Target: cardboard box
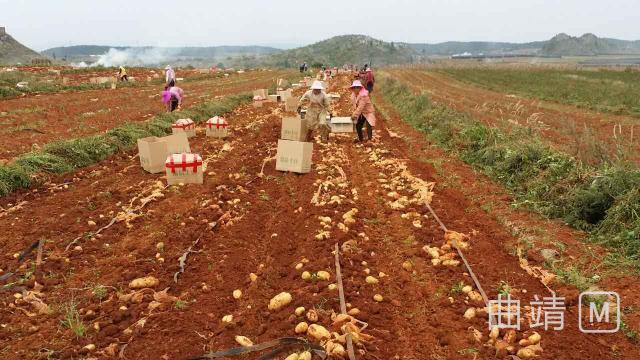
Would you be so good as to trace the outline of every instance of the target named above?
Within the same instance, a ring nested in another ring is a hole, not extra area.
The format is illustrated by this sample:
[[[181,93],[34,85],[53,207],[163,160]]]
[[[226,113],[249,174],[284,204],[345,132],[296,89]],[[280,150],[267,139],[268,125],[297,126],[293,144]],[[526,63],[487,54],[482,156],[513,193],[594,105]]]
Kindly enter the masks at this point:
[[[280,79],[277,80],[277,88],[286,88],[290,86],[290,84],[288,80],[280,78]]]
[[[298,99],[297,99],[293,97],[290,97],[285,100],[285,111],[290,112],[295,112],[297,109],[298,103]]]
[[[284,117],[282,120],[281,135],[281,139],[286,140],[301,141],[305,141],[307,138],[307,132],[308,130],[307,121],[298,117]]]
[[[271,102],[276,102],[276,103],[280,101],[280,96],[278,95],[268,95],[268,101]]]
[[[281,101],[285,101],[290,98],[292,97],[292,90],[290,89],[286,90],[277,91],[277,95],[279,95]]]
[[[276,170],[281,171],[288,171],[298,173],[308,173],[311,171],[313,148],[313,143],[309,142],[305,142],[285,140],[278,140],[276,160]]]
[[[253,93],[254,98],[256,97],[254,96],[259,96],[263,99],[266,99],[268,96],[268,89],[256,89],[258,90],[254,90]]]
[[[196,184],[203,184],[203,162],[201,157],[199,154],[185,153],[180,153],[178,154],[172,154],[168,155],[165,161],[165,168],[168,185],[173,185],[181,183],[187,184],[191,183]]]
[[[189,138],[196,136],[196,124],[190,119],[178,119],[172,126],[172,134],[185,133]]]
[[[350,117],[333,117],[330,121],[331,133],[353,133],[354,129],[353,122]]]
[[[226,138],[228,135],[228,123],[224,117],[216,116],[206,121],[205,127],[206,125],[206,136],[210,137],[221,138]]]
[[[160,173],[165,171],[165,160],[169,154],[174,153],[190,152],[190,147],[186,133],[181,133],[164,137],[151,137],[141,138],[137,140],[140,160],[141,165],[144,170],[151,173]]]

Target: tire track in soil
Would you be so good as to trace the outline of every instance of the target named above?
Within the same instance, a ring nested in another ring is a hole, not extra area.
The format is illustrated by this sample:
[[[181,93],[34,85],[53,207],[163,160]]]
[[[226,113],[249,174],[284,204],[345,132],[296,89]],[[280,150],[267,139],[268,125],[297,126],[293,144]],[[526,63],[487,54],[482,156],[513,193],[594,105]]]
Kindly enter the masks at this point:
[[[19,154],[30,151],[35,143],[40,147],[49,142],[96,134],[126,123],[146,121],[152,116],[162,113],[164,109],[159,97],[162,86],[156,84],[142,87],[123,88],[115,90],[110,89],[48,94],[0,101],[0,113],[7,112],[6,116],[0,117],[0,123],[6,125],[5,131],[0,131],[0,156],[5,159],[10,159]],[[235,74],[231,76],[213,79],[189,81],[179,84],[186,92],[184,108],[191,107],[208,99],[226,94],[247,91],[257,88],[270,86],[277,77],[291,73],[287,71],[269,71],[266,72]],[[23,126],[36,128],[38,130],[11,130],[7,127],[18,129]]]
[[[529,127],[556,148],[587,162],[597,161],[593,154],[592,143],[601,144],[608,150],[610,155],[616,154],[620,145],[613,135],[615,125],[620,124],[625,141],[622,143],[627,150],[632,161],[639,162],[640,142],[631,135],[638,120],[630,117],[593,112],[566,105],[522,97],[516,97],[461,82],[447,75],[430,71],[406,69],[391,69],[387,72],[402,81],[416,91],[428,91],[434,100],[444,104],[457,111],[463,112],[489,125],[507,129]],[[629,142],[629,137],[633,138],[633,143]],[[540,116],[533,115],[540,112]]]

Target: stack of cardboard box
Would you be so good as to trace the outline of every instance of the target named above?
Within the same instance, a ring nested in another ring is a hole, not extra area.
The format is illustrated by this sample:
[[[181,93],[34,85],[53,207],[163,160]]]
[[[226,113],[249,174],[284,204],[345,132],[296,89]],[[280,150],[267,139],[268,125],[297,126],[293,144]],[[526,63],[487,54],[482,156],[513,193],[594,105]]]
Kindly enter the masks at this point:
[[[276,160],[276,170],[281,171],[287,171],[299,173],[307,173],[311,170],[313,146],[312,142],[306,142],[308,126],[307,121],[298,117],[286,117],[282,119],[281,138],[278,142]]]
[[[138,145],[140,162],[143,169],[151,173],[159,173],[165,171],[165,161],[168,155],[175,153],[189,153],[190,149],[189,142],[186,133],[183,132],[172,135],[163,137],[149,137],[138,139]]]

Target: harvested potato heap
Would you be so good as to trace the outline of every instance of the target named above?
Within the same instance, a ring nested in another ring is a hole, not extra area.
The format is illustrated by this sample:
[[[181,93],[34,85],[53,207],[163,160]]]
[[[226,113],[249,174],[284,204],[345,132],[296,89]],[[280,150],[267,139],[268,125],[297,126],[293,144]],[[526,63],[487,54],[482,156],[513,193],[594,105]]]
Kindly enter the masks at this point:
[[[295,316],[301,319],[294,328],[294,333],[299,335],[305,334],[312,340],[321,344],[332,358],[336,358],[340,359],[345,358],[346,334],[351,332],[353,343],[359,347],[360,354],[364,354],[364,344],[372,339],[372,336],[362,333],[367,324],[359,321],[355,318],[361,311],[356,308],[350,308],[347,314],[336,314],[332,309],[331,311],[315,309],[307,310],[305,307],[299,306],[294,311]],[[328,271],[323,270],[313,271],[308,271],[304,269],[310,267],[308,259],[304,258],[294,265],[296,270],[301,271],[301,277],[304,281],[315,282],[323,282],[328,283],[327,288],[331,291],[337,291],[337,285],[332,282],[332,274]],[[320,323],[321,321],[331,319],[331,326],[326,327]],[[292,354],[292,359],[295,359]]]
[[[461,250],[465,250],[469,248],[469,241],[470,239],[468,235],[452,231],[447,231],[444,236],[445,242],[440,248],[426,245],[422,248],[431,258],[432,265],[437,266],[441,265],[454,267],[460,265],[460,260],[456,259],[458,255],[456,251],[456,246]]]
[[[376,148],[364,150],[369,154],[368,159],[374,166],[380,170],[378,182],[385,191],[386,205],[393,210],[404,211],[412,207],[417,207],[421,209],[432,201],[434,183],[425,181],[411,174],[404,162],[394,158],[388,157],[389,151],[384,149]],[[417,228],[422,228],[421,215],[416,211],[410,211],[401,213],[402,218],[412,221],[412,225]]]
[[[352,203],[348,198],[352,197],[355,202],[357,199],[357,191],[353,191],[342,168],[349,163],[349,159],[345,154],[343,148],[337,144],[331,142],[326,144],[320,144],[321,161],[316,166],[317,172],[319,176],[324,177],[324,179],[319,179],[313,184],[318,187],[316,193],[311,202],[316,206],[333,206],[340,205],[347,202]]]

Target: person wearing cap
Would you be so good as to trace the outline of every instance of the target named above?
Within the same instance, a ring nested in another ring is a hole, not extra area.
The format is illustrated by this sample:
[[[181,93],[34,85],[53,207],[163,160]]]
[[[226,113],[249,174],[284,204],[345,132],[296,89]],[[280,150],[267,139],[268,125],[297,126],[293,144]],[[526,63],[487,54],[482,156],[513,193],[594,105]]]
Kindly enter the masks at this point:
[[[376,123],[376,119],[373,105],[369,97],[369,93],[359,80],[354,80],[351,86],[352,93],[353,111],[351,117],[352,121],[356,121],[356,127],[358,138],[355,142],[360,142],[364,141],[363,128],[366,122],[367,128],[368,141],[373,139],[373,128]]]
[[[175,86],[176,78],[175,72],[169,64],[165,68],[165,72],[166,86],[171,87]]]
[[[368,92],[371,93],[373,90],[375,79],[371,68],[370,67],[366,69],[365,74],[365,86]]]
[[[319,130],[321,135],[322,141],[327,141],[329,136],[330,128],[326,122],[326,114],[330,112],[330,101],[324,90],[321,82],[317,80],[313,82],[310,90],[303,94],[298,103],[298,113],[300,113],[304,102],[308,101],[307,111],[305,117],[307,121],[309,131],[306,140],[311,141],[312,137],[311,137],[313,130]]]

